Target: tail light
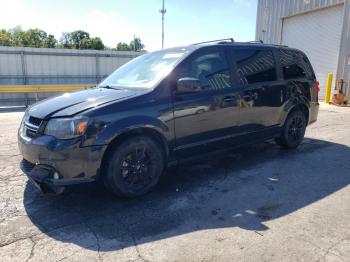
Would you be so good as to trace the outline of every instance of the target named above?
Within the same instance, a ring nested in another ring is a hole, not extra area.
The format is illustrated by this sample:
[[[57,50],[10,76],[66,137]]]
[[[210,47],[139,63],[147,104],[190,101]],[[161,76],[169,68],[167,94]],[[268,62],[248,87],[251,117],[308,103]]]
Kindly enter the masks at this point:
[[[320,89],[320,85],[319,81],[316,80],[316,91],[317,97],[319,95]]]

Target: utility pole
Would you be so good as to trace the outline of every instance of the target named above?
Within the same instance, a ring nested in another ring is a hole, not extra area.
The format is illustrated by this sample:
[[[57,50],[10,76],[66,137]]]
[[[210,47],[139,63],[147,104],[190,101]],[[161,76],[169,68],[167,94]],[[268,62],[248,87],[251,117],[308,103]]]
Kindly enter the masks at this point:
[[[136,52],[136,37],[134,33],[134,52]]]
[[[165,7],[164,0],[162,0],[162,9],[158,11],[162,14],[162,49],[164,49],[164,18],[166,11]]]

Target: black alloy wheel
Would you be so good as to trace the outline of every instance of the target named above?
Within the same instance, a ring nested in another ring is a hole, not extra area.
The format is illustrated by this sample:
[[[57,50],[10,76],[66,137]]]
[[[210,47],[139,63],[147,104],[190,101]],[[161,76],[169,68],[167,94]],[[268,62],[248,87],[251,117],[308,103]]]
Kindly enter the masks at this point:
[[[298,110],[299,111],[294,111],[290,113],[283,127],[282,132],[280,137],[276,138],[276,143],[280,145],[280,146],[284,148],[291,149],[298,147],[302,142],[304,138],[307,123],[306,122],[305,116],[303,112]]]
[[[126,155],[125,155],[120,164],[120,171],[126,185],[126,186],[132,190],[139,190],[148,185],[153,179],[155,174],[154,170],[155,166],[154,160],[145,146],[139,148],[137,147]]]
[[[288,126],[288,140],[292,141],[293,142],[297,142],[303,139],[305,130],[305,122],[304,117],[300,116],[299,114],[295,114],[291,120],[289,125]]]
[[[107,170],[105,177],[105,183],[112,192],[119,196],[128,197],[136,197],[144,194],[151,190],[156,185],[163,170],[164,163],[163,154],[160,146],[151,138],[143,136],[139,136],[135,137],[131,137],[119,145],[109,156]]]

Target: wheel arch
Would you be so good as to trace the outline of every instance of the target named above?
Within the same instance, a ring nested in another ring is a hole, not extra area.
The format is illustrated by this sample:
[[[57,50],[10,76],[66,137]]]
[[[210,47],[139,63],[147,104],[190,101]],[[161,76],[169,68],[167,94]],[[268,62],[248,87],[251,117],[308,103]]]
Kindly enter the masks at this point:
[[[307,125],[308,125],[310,116],[310,109],[308,105],[304,103],[300,102],[299,103],[295,103],[286,107],[282,116],[281,126],[283,126],[287,118],[292,112],[297,111],[302,111],[305,117]]]
[[[102,174],[102,177],[106,170],[105,169],[107,166],[107,162],[108,158],[110,155],[122,142],[131,137],[141,136],[145,136],[150,138],[158,144],[162,151],[163,156],[164,160],[164,165],[166,164],[169,154],[169,149],[168,144],[166,139],[160,132],[153,128],[149,127],[136,127],[131,129],[125,130],[112,139],[109,143],[103,155],[101,163],[101,176]]]

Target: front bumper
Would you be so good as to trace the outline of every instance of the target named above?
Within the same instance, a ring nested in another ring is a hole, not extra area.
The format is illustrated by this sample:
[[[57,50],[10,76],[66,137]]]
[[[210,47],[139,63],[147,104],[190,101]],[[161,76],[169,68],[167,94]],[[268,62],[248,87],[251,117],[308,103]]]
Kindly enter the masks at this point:
[[[30,182],[39,190],[44,193],[52,193],[57,194],[62,193],[65,187],[71,185],[92,182],[94,181],[94,179],[83,177],[82,178],[64,179],[59,175],[55,169],[49,166],[43,165],[38,165],[31,163],[24,159],[23,159],[20,164],[21,169],[27,176]],[[58,175],[56,179],[54,175],[56,173]]]
[[[60,140],[50,136],[41,136],[34,138],[23,137],[20,133],[18,139],[19,150],[24,158],[20,165],[22,170],[33,184],[44,193],[61,193],[66,186],[90,182],[95,181],[98,177],[102,159],[106,146],[82,147],[80,138],[68,140]]]

